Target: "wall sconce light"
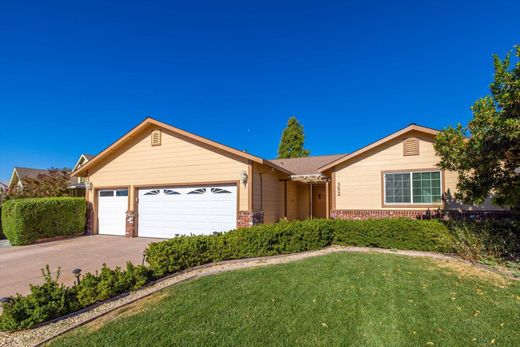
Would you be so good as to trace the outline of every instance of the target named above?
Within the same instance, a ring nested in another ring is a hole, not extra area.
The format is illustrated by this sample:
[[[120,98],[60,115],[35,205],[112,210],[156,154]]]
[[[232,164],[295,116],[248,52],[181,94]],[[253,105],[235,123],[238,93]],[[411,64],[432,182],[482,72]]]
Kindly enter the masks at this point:
[[[87,181],[86,183],[85,181],[85,184],[89,191],[92,191],[93,189],[93,184],[91,182]]]
[[[248,180],[248,175],[246,171],[242,171],[240,174],[240,179],[243,184],[246,184]]]

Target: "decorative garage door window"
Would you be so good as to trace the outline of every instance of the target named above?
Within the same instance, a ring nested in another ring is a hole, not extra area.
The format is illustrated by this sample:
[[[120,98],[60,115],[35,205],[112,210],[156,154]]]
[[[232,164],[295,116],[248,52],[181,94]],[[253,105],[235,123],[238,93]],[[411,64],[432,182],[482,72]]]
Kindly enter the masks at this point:
[[[215,194],[231,194],[231,192],[227,190],[219,188],[211,188],[211,192]]]
[[[154,190],[152,190],[148,192],[147,192],[143,195],[158,195],[160,194],[160,190],[158,189]]]
[[[174,190],[168,189],[166,189],[163,191],[165,195],[180,195],[180,193]]]
[[[200,189],[196,189],[189,192],[186,194],[204,194],[206,192],[206,188],[198,188]]]

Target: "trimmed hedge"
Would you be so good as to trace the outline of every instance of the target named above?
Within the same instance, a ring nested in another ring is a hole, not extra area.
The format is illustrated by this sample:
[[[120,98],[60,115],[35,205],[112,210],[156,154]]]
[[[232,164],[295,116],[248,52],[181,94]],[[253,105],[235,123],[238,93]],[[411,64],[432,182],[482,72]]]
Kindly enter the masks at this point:
[[[11,199],[2,204],[2,220],[3,232],[12,245],[25,245],[33,243],[37,240],[59,236],[68,236],[82,233],[84,231],[86,219],[86,204],[84,198],[62,197],[54,197],[50,198]]]
[[[217,261],[291,253],[320,249],[333,244],[342,245],[403,249],[426,251],[449,252],[453,250],[448,229],[441,222],[434,220],[391,219],[358,221],[332,220],[321,219],[304,221],[282,222],[275,224],[268,224],[234,230],[229,232],[207,236],[183,236],[165,241],[150,244],[146,250],[147,260],[156,276],[161,276],[195,266]]]

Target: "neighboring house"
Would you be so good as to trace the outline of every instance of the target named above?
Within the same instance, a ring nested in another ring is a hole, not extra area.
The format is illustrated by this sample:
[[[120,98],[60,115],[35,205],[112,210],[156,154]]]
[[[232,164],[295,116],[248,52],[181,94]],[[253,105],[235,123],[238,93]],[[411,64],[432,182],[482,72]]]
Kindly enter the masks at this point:
[[[0,181],[0,190],[7,191],[8,187],[9,186],[5,183]]]
[[[85,196],[87,187],[85,177],[75,177],[71,176],[70,183],[71,195],[76,196]],[[94,155],[86,154],[81,154],[80,157],[73,168],[72,172],[76,171],[94,157]]]
[[[462,207],[452,205],[450,198],[455,190],[457,178],[455,173],[441,171],[436,165],[439,160],[432,147],[437,130],[415,125],[411,125],[350,154],[287,159],[267,160],[221,144],[152,119],[148,118],[96,156],[75,170],[72,175],[83,178],[89,188],[86,195],[89,205],[88,230],[93,233],[150,237],[170,237],[181,234],[204,234],[263,223],[274,223],[281,219],[303,219],[317,217],[356,219],[406,216],[414,219],[433,209]],[[479,210],[497,210],[494,206],[487,204]]]
[[[39,175],[48,173],[48,169],[22,168],[24,167],[14,167],[10,180],[7,186],[11,188],[23,189],[24,181],[29,178],[38,178]],[[69,183],[70,194],[73,196],[79,196],[77,197],[85,196],[86,189],[85,184],[83,178],[73,177],[71,176]],[[77,169],[94,157],[92,155],[82,154],[76,164],[73,170]]]

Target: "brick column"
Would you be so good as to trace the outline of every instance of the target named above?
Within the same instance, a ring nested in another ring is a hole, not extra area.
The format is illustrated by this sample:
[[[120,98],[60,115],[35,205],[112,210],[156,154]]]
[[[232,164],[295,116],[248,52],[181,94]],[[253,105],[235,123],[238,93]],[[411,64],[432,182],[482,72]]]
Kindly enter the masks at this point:
[[[264,220],[264,215],[263,211],[240,211],[238,212],[237,223],[237,227],[240,228],[254,226],[254,225],[263,224]]]
[[[136,237],[135,232],[135,227],[134,222],[135,220],[134,215],[134,211],[128,210],[126,213],[126,229],[125,236],[130,238],[135,237]]]
[[[87,202],[86,217],[85,234],[88,235],[92,235],[93,233],[94,220],[94,216],[93,207],[91,202]]]

